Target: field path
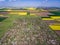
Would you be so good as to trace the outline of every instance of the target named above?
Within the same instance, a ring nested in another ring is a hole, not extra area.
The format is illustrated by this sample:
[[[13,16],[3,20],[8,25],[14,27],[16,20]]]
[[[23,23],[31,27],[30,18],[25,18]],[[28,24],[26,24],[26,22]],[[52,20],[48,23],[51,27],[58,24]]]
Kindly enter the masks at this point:
[[[22,18],[24,19],[21,18],[19,19],[14,22],[14,26],[7,30],[10,30],[4,35],[0,41],[0,45],[59,45],[59,40],[58,42],[57,35],[47,26],[48,25],[44,23],[41,19],[42,18],[37,17],[33,17],[32,19],[32,17],[30,18],[26,17],[28,18]]]

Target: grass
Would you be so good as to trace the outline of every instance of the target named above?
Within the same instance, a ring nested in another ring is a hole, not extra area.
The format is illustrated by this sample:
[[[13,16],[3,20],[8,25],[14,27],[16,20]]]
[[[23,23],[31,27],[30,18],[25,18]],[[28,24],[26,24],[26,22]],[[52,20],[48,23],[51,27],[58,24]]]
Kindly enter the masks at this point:
[[[1,22],[3,24],[0,24],[0,39],[2,37],[5,32],[7,32],[10,27],[13,26],[13,21],[19,17],[20,16],[13,15],[9,15],[9,17],[5,20]]]
[[[7,18],[5,17],[0,17],[0,22],[1,22]]]

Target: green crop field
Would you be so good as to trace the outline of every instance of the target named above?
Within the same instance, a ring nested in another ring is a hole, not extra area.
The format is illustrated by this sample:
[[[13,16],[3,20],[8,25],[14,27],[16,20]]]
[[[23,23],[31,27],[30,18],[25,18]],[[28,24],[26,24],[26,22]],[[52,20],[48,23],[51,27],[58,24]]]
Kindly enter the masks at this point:
[[[7,32],[7,29],[9,29],[13,25],[13,21],[19,16],[16,16],[16,15],[9,15],[9,17],[7,19],[1,18],[0,21],[2,21],[0,25],[0,39],[6,31]],[[3,21],[2,20],[3,20]]]
[[[1,22],[7,18],[4,17],[0,17],[0,22]]]
[[[60,16],[60,11],[51,11],[49,12],[54,14],[54,16]]]

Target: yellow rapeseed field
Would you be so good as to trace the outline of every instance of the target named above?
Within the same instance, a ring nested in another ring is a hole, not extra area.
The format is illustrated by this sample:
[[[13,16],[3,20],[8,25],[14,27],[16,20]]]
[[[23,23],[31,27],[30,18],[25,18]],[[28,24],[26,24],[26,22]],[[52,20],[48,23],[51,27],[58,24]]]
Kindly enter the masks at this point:
[[[60,25],[49,25],[51,29],[52,28],[54,30],[60,30]]]
[[[60,17],[60,16],[51,16],[51,18],[55,19],[59,19]]]
[[[20,12],[17,14],[22,15],[27,15],[27,12]]]
[[[0,14],[0,16],[4,16],[2,15]]]
[[[36,10],[36,8],[26,8],[29,10]]]
[[[27,15],[27,12],[10,12],[10,14],[14,14],[21,15]]]
[[[33,14],[31,13],[29,14],[35,16],[37,14]]]
[[[42,20],[55,20],[52,18],[42,18]]]
[[[13,11],[10,9],[8,10],[6,11]]]

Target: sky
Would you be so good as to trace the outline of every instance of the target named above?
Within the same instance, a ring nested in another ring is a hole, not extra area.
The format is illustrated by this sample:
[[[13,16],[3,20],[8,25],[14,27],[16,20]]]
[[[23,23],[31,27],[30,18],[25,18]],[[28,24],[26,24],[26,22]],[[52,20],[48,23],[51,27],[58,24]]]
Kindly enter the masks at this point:
[[[60,0],[0,0],[0,7],[60,7]]]

